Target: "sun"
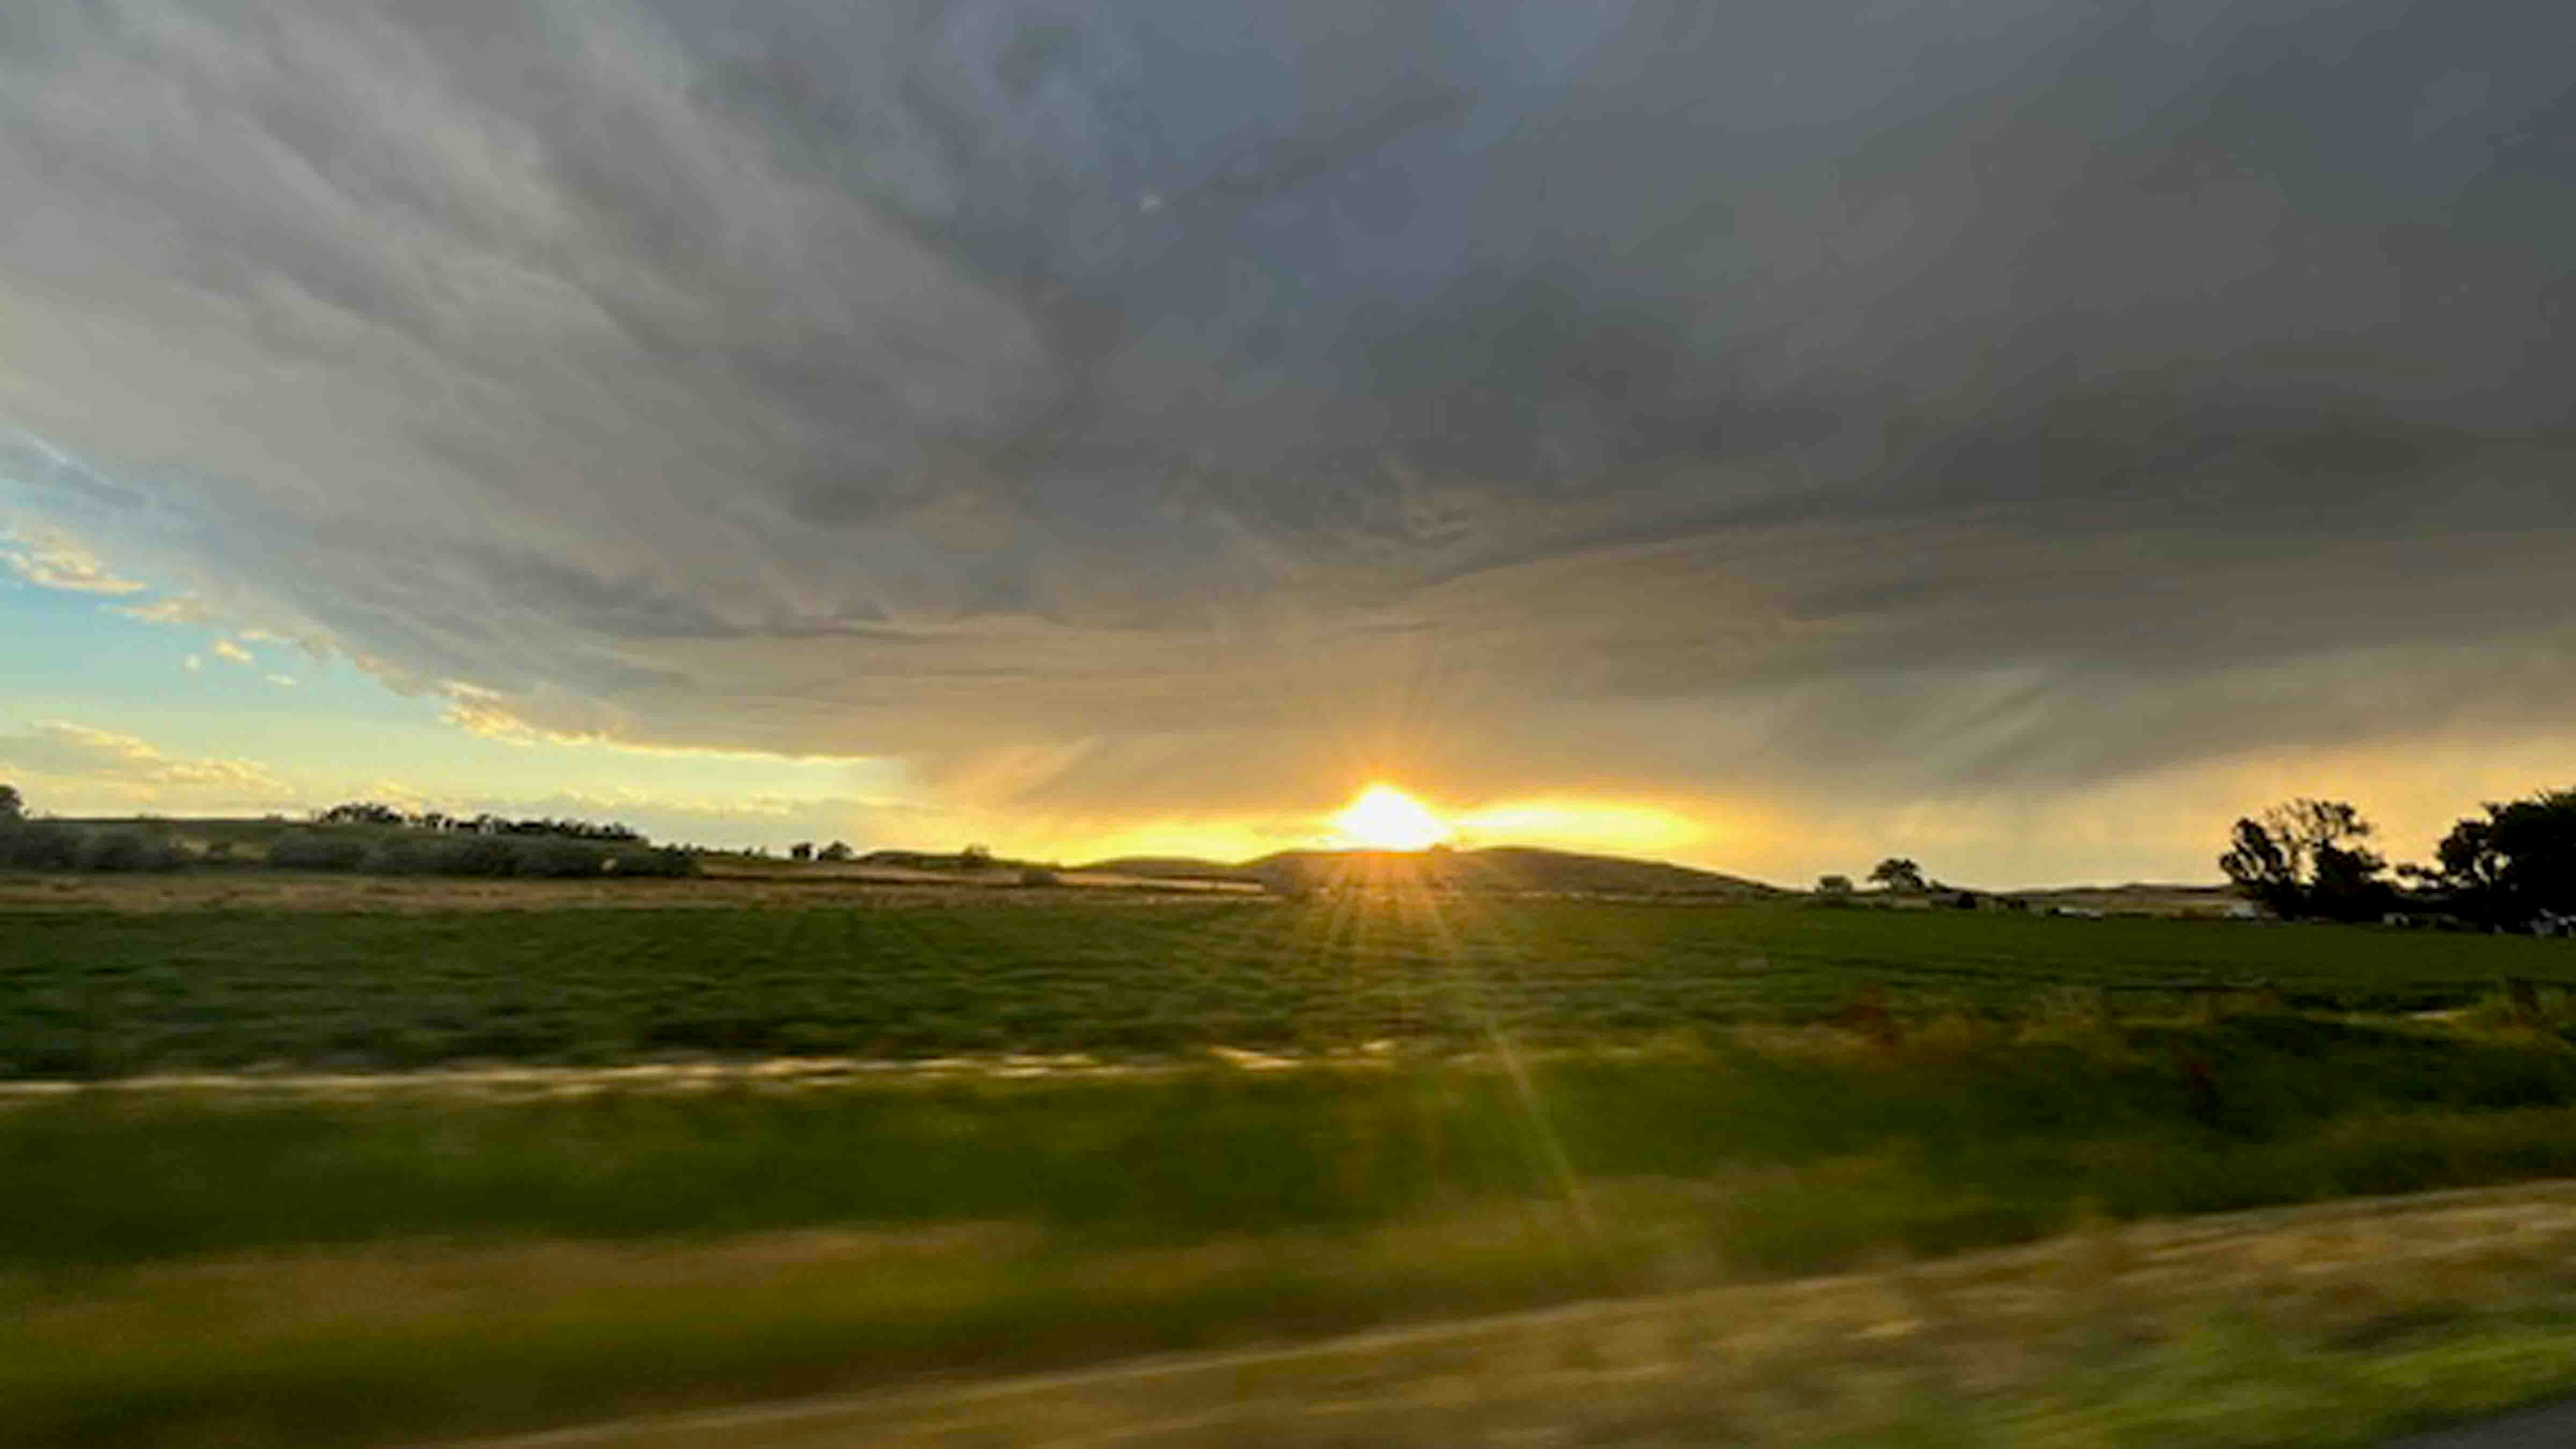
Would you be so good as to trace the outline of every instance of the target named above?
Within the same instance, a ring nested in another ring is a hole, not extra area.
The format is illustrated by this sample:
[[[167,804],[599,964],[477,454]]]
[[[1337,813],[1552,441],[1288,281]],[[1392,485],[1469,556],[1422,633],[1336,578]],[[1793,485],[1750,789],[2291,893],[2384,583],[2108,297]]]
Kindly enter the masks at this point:
[[[1369,849],[1410,851],[1423,849],[1451,838],[1453,828],[1421,802],[1391,786],[1373,783],[1332,819],[1341,840],[1348,845]]]

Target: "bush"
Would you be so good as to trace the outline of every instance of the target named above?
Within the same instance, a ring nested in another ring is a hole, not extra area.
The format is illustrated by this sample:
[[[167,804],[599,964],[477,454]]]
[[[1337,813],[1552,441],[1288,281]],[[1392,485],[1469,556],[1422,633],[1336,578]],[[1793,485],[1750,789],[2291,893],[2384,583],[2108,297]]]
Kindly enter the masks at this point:
[[[470,836],[462,837],[393,838],[376,844],[367,861],[368,870],[390,874],[417,874],[459,876],[505,876],[515,873],[516,851],[510,840],[498,837]]]
[[[174,871],[187,863],[188,853],[174,841],[147,837],[136,831],[105,831],[90,835],[80,849],[80,864],[85,869],[102,872]]]
[[[512,840],[501,836],[474,835],[440,843],[446,848],[437,856],[434,868],[439,874],[485,877],[500,877],[516,874],[518,852]]]
[[[381,842],[369,857],[368,868],[386,873],[478,877],[535,877],[574,878],[596,875],[602,871],[608,853],[600,846],[560,837],[478,835],[397,839]]]
[[[82,833],[70,827],[52,823],[17,823],[0,829],[0,865],[24,870],[69,870],[79,868],[83,844]]]
[[[605,868],[609,853],[598,846],[559,837],[529,837],[513,841],[516,848],[514,873],[521,876],[551,878],[574,878],[599,876]]]
[[[438,838],[397,838],[377,841],[371,846],[365,867],[370,872],[388,874],[461,874],[469,841]]]
[[[325,831],[300,831],[281,837],[270,850],[270,863],[283,869],[358,870],[380,874],[491,878],[590,878],[612,871],[624,875],[677,877],[698,874],[699,861],[686,851],[628,845],[615,847],[558,836],[480,834],[401,835],[369,841]]]
[[[1025,887],[1050,887],[1062,884],[1057,871],[1043,867],[1025,867],[1018,873],[1018,885]]]
[[[697,876],[701,871],[700,861],[692,852],[675,848],[643,849],[628,848],[616,851],[607,859],[606,868],[611,872],[623,876],[657,878],[679,878]]]
[[[379,841],[371,847],[364,864],[364,869],[371,873],[392,874],[432,873],[435,851],[446,842],[400,839]]]
[[[354,871],[366,864],[369,853],[365,840],[318,830],[300,830],[282,834],[270,844],[266,861],[272,868],[326,871]]]

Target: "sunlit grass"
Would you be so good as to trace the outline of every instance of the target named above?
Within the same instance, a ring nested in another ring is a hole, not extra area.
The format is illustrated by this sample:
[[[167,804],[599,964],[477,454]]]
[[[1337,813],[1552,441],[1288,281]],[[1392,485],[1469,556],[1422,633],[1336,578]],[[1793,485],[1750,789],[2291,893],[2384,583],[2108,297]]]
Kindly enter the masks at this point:
[[[99,1089],[0,1110],[0,1263],[107,1262],[405,1236],[610,1238],[748,1232],[833,1224],[1021,1220],[1102,1241],[1188,1243],[1228,1231],[1369,1226],[1454,1200],[1580,1201],[1592,1182],[1649,1177],[1731,1183],[1720,1217],[1773,1198],[1801,1232],[1774,1246],[1753,1220],[1724,1229],[1737,1256],[1809,1267],[1865,1240],[1954,1247],[2052,1231],[2085,1199],[2121,1215],[2194,1211],[2576,1172],[2576,1055],[2553,1035],[2256,1015],[2205,1022],[2004,1025],[1966,1017],[1926,1024],[1892,1046],[1828,1028],[1732,1029],[1630,1055],[1516,1050],[1477,1061],[1028,1081],[949,1079],[760,1084],[488,1101],[430,1088],[352,1095]]]

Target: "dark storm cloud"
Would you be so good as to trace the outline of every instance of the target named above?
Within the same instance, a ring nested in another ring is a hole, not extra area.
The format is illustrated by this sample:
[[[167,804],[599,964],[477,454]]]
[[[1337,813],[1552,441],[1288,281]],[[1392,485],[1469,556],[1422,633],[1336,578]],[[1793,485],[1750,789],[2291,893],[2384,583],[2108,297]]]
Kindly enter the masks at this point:
[[[491,689],[540,724],[670,742],[920,755],[955,779],[989,779],[976,753],[1079,740],[1009,788],[1070,801],[1277,799],[1312,787],[1296,773],[1457,741],[1415,768],[1472,790],[1522,778],[1689,792],[1750,774],[1797,791],[2047,790],[2259,748],[2446,727],[2547,728],[2576,706],[2560,571],[2576,559],[2570,12],[2545,3],[1636,5],[892,3],[34,3],[0,23],[0,414],[85,461],[19,450],[25,505],[54,522],[290,616],[405,677]]]

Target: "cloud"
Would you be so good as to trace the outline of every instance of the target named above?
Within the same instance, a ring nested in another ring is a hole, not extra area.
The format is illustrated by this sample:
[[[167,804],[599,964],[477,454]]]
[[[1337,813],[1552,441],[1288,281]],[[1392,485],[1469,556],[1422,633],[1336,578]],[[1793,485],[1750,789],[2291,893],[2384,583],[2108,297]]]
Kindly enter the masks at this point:
[[[267,682],[280,687],[296,687],[297,681],[294,677],[277,673],[269,673],[264,676]]]
[[[29,584],[48,589],[110,595],[128,594],[142,591],[149,586],[117,576],[96,555],[67,535],[47,531],[32,536],[0,531],[0,566]]]
[[[961,806],[1107,820],[1121,811],[1310,809],[1374,768],[1474,802],[1601,791],[1701,811],[1897,811],[1972,798],[2040,803],[2284,750],[2563,729],[2576,703],[2562,581],[2576,551],[2576,427],[2561,379],[2576,374],[2576,227],[2548,140],[2576,123],[2551,6],[2382,0],[2265,15],[2131,0],[1882,10],[1866,26],[1821,6],[1018,3],[787,9],[609,0],[572,22],[505,6],[258,0],[229,25],[191,4],[121,0],[0,32],[0,190],[32,201],[0,243],[0,318],[19,360],[0,365],[0,491],[246,622],[344,653],[487,734],[800,754],[901,755]]]
[[[14,733],[0,734],[0,763],[81,790],[107,789],[130,801],[149,802],[167,791],[236,799],[274,799],[287,791],[287,784],[262,765],[239,759],[175,756],[138,737],[62,721],[43,721]]]
[[[254,663],[254,654],[228,638],[217,638],[210,647],[210,651],[217,657],[229,662],[246,666]]]
[[[187,595],[176,595],[139,604],[114,606],[119,613],[142,622],[171,625],[205,623],[213,617],[213,611],[203,601]]]

